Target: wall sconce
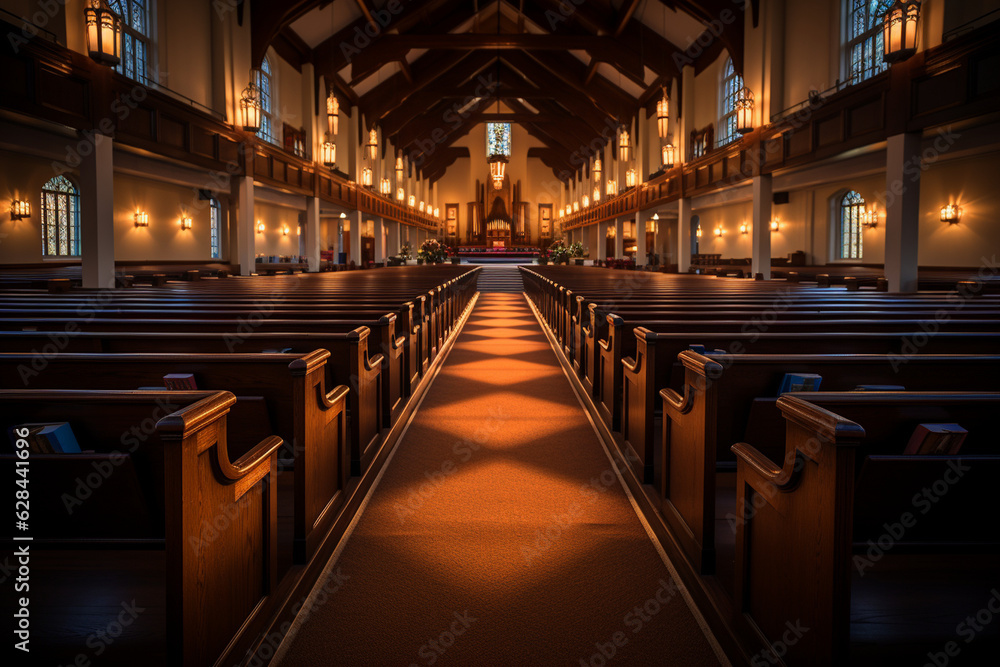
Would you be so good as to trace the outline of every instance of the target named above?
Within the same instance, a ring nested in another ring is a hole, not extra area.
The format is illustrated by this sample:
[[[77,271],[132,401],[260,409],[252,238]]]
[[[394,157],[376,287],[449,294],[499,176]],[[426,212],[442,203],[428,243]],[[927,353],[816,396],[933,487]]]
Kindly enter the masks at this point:
[[[192,218],[188,217],[182,217],[181,222],[181,230],[191,230],[193,225]]]
[[[335,137],[337,135],[339,128],[339,100],[332,92],[327,99],[327,111],[328,133],[331,137]]]
[[[921,3],[917,0],[896,0],[883,16],[883,60],[887,63],[895,63],[905,60],[914,54],[916,50],[917,28]]]
[[[289,228],[287,225],[283,225],[281,230],[283,236],[287,236],[289,233]]]
[[[296,229],[296,234],[297,236],[301,236],[301,232],[302,230],[301,226],[298,226]]]
[[[779,229],[779,222],[776,218],[770,222],[770,230],[773,232],[777,232]]]
[[[637,183],[637,173],[635,169],[631,168],[626,171],[626,187],[631,188],[635,187]]]
[[[148,214],[143,211],[137,211],[134,215],[134,223],[135,227],[148,227],[149,223]]]
[[[715,236],[721,238],[723,235],[723,230],[721,226],[720,226],[715,229]]]
[[[257,70],[252,69],[251,72],[250,82],[244,90],[241,95],[238,118],[240,124],[245,131],[253,133],[259,131],[261,124],[261,99],[259,90],[256,83],[258,79]]]
[[[265,230],[265,226],[263,222],[262,221],[258,221],[256,228],[257,234],[263,234]]]
[[[408,203],[409,207],[415,207],[416,205],[416,200],[415,195],[410,195],[408,199]]]
[[[738,98],[735,103],[736,121],[736,131],[743,134],[750,133],[753,129],[753,118],[755,105],[753,92],[745,85],[740,92]]]
[[[676,157],[676,148],[672,143],[668,143],[661,148],[662,155],[662,163],[665,168],[672,168],[674,165]]]
[[[339,216],[341,219],[345,219],[347,218],[347,214],[343,212],[341,212]]]
[[[702,229],[700,225],[700,223],[696,228],[696,233],[695,231],[696,238],[701,238],[702,236]]]
[[[956,204],[948,204],[940,210],[940,217],[941,221],[950,224],[955,224],[959,223],[962,216],[962,208]]]
[[[116,66],[120,63],[121,27],[121,19],[101,0],[89,0],[88,5],[84,11],[89,55],[96,62],[110,66]]]
[[[861,219],[861,224],[869,228],[873,229],[877,227],[879,214],[872,208],[862,212]]]
[[[748,233],[748,225],[744,222],[740,224],[739,230],[742,235],[747,235]]]
[[[16,199],[11,201],[10,212],[10,220],[20,220],[30,217],[30,203],[25,200],[18,200]]]

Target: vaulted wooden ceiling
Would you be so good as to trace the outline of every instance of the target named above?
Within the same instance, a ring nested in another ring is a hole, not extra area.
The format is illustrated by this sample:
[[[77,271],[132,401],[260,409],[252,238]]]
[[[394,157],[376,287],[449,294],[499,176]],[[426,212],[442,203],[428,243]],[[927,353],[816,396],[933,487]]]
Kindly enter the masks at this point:
[[[615,125],[628,121],[643,109],[650,113],[662,87],[680,79],[679,65],[690,64],[699,72],[726,50],[742,72],[744,20],[756,22],[760,0],[748,0],[746,10],[735,0],[326,0],[250,0],[253,62],[259,63],[270,46],[295,66],[311,61],[315,72],[342,101],[342,107],[359,106],[367,128],[378,124],[396,147],[407,153],[428,179],[435,180],[463,153],[451,145],[479,123],[497,119],[516,122],[546,147],[530,151],[562,178],[567,178],[594,149],[612,136]],[[504,113],[497,114],[497,99],[504,104]]]

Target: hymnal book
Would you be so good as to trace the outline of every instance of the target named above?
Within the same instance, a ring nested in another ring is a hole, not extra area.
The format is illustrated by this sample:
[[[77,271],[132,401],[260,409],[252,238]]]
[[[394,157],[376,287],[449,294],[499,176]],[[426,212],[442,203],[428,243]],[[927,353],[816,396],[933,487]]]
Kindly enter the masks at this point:
[[[29,433],[25,438],[29,444],[29,450],[34,453],[46,454],[51,453],[81,453],[80,447],[69,423],[65,422],[55,422],[51,423],[35,423],[21,424],[10,431],[12,442],[17,439],[16,431],[27,428]]]
[[[779,395],[789,392],[807,392],[818,391],[821,383],[822,378],[819,374],[797,373],[786,373],[783,378],[778,393]]]
[[[688,349],[698,354],[708,356],[712,355],[725,354],[725,350],[717,349],[707,350],[704,345],[696,344],[689,344]]]
[[[918,425],[911,437],[903,455],[952,455],[957,454],[963,444],[968,432],[958,424],[950,423],[929,423]]]
[[[173,391],[182,390],[195,390],[198,388],[193,374],[185,373],[174,373],[165,375],[163,379],[166,388]]]
[[[277,354],[292,353],[292,347],[284,347],[286,348],[274,349],[266,349],[262,350],[262,353],[269,354]]]
[[[905,387],[900,385],[859,385],[852,391],[857,392],[884,392],[905,391]]]

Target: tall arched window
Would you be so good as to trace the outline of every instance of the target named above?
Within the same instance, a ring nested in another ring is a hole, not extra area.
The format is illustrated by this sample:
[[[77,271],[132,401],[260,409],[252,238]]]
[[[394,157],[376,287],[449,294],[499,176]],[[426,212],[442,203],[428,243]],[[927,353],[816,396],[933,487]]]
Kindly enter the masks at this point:
[[[41,195],[42,203],[41,220],[43,248],[43,256],[80,256],[80,208],[78,191],[71,181],[64,176],[60,175],[51,179],[43,186]]]
[[[122,18],[122,38],[121,61],[115,69],[127,77],[145,85],[147,81],[148,69],[148,57],[150,53],[149,0],[109,0],[109,8]]]
[[[214,198],[210,198],[210,237],[211,259],[219,259],[221,255],[221,207],[219,201]]]
[[[850,191],[843,196],[840,203],[840,207],[838,231],[839,246],[838,259],[861,259],[863,254],[862,235],[862,223],[865,206],[865,200],[857,191]]]
[[[732,59],[728,57],[723,72],[723,76],[720,94],[720,105],[721,109],[718,142],[718,146],[723,146],[734,141],[741,136],[737,131],[736,112],[736,102],[744,85],[742,77],[735,70]]]
[[[881,20],[892,0],[847,0],[847,22],[845,52],[846,56],[846,72],[852,83],[858,83],[878,74],[887,68],[887,64],[883,62],[883,37]]]
[[[273,82],[273,71],[269,58],[265,57],[262,62],[261,67],[257,72],[257,85],[259,90],[261,105],[261,124],[257,134],[261,138],[271,143],[276,143],[272,106]]]

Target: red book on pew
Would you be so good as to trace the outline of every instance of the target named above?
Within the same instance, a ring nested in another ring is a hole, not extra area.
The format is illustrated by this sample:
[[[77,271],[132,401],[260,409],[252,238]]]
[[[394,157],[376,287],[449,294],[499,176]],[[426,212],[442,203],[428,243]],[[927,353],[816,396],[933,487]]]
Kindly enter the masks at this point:
[[[904,451],[904,455],[953,455],[958,453],[968,433],[964,428],[957,424],[939,424],[929,423],[918,425],[911,437],[909,443]]]
[[[176,391],[183,390],[197,390],[197,384],[194,375],[189,373],[175,373],[168,374],[163,377],[164,384],[168,390]]]

